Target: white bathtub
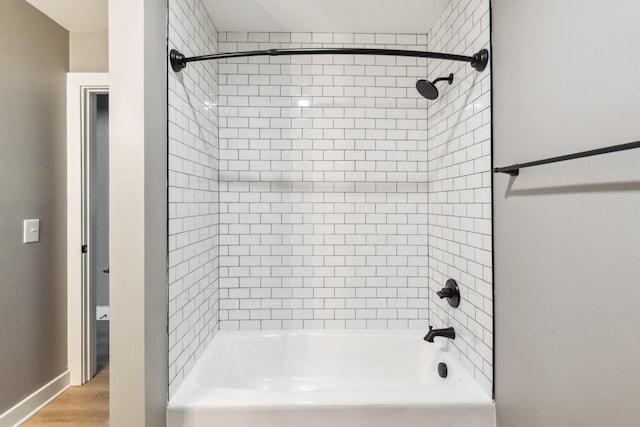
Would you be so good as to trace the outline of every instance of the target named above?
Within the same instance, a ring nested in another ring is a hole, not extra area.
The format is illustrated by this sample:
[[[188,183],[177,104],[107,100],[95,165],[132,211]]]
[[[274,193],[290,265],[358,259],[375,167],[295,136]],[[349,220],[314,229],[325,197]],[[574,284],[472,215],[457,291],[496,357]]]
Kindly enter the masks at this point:
[[[205,351],[168,405],[168,427],[175,427],[326,427],[495,427],[494,403],[451,356],[438,345],[425,342],[416,332],[379,331],[343,332],[237,332],[221,331]],[[440,361],[448,365],[448,378],[438,377],[437,366]]]

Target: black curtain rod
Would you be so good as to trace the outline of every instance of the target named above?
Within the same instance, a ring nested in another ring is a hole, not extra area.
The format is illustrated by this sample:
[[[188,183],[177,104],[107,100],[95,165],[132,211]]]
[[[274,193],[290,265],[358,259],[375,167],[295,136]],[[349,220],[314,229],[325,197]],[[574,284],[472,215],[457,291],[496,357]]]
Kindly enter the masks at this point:
[[[252,51],[212,54],[192,57],[186,57],[175,49],[171,49],[169,57],[171,65],[174,72],[178,72],[185,68],[188,63],[201,61],[256,56],[281,56],[304,55],[317,55],[322,54],[337,55],[341,54],[358,55],[374,55],[393,56],[416,57],[450,60],[470,63],[472,67],[478,71],[484,71],[488,62],[489,55],[487,50],[483,49],[479,51],[472,56],[467,56],[435,52],[409,50],[362,48],[300,48],[298,49],[273,49],[257,51]]]
[[[575,159],[610,153],[632,149],[640,148],[640,141],[627,143],[591,150],[551,158],[503,167],[498,167],[493,169],[493,173],[505,173],[514,176],[518,176],[520,169],[529,167]]]

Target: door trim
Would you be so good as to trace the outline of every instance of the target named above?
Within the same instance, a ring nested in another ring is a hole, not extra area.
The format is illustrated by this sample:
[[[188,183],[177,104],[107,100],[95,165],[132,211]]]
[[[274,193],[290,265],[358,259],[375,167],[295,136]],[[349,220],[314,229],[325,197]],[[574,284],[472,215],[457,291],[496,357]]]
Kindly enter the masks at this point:
[[[71,385],[81,385],[90,379],[90,325],[90,313],[88,281],[83,276],[87,274],[81,246],[88,243],[83,240],[83,162],[84,148],[88,142],[88,124],[89,117],[88,100],[91,93],[100,92],[108,92],[109,86],[108,73],[67,73],[67,284],[67,354]]]

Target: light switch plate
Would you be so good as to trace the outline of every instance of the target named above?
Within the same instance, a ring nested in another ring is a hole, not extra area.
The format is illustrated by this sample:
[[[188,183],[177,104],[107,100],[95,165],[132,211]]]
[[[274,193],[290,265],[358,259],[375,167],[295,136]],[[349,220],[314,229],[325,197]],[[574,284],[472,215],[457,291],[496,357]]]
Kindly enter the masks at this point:
[[[39,242],[40,238],[40,219],[28,219],[24,221],[24,226],[23,243]]]

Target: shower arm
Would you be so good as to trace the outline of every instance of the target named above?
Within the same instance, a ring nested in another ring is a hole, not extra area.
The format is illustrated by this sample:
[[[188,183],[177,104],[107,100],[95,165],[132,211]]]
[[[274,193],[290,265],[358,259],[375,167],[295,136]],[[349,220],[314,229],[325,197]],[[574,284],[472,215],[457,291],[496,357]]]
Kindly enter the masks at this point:
[[[429,58],[457,61],[470,63],[473,68],[478,71],[484,71],[488,62],[489,55],[487,50],[483,49],[479,51],[472,56],[467,56],[435,52],[409,50],[387,49],[363,48],[298,48],[296,49],[273,49],[265,50],[224,53],[187,57],[175,49],[171,49],[169,57],[171,65],[174,72],[178,72],[185,68],[189,62],[195,62],[231,58],[258,56],[281,56],[304,55],[317,55],[321,54],[334,55],[346,54],[351,55],[372,55],[395,56]]]
[[[441,81],[446,81],[450,84],[452,84],[454,75],[452,73],[448,75],[450,76],[444,77],[440,77],[433,80],[432,84],[436,85],[435,84]]]

